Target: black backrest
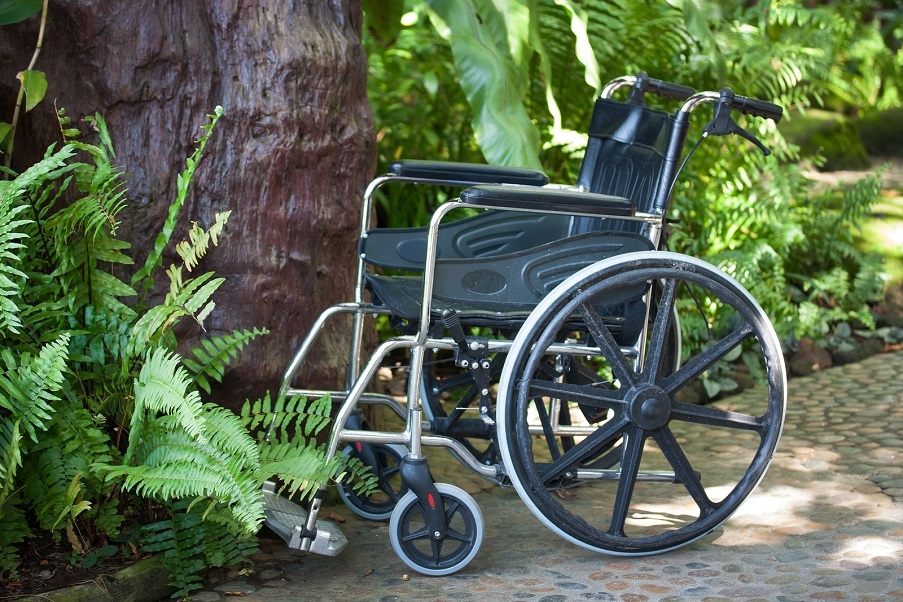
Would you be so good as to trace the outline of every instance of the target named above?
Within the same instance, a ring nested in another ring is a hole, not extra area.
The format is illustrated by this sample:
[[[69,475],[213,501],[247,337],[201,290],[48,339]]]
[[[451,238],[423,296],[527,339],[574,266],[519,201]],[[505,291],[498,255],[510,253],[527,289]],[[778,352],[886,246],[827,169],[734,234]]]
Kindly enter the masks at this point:
[[[590,192],[624,197],[632,201],[639,212],[649,212],[654,206],[664,172],[665,159],[672,128],[672,118],[668,113],[643,106],[600,98],[596,101],[588,132],[589,140],[577,183]],[[602,229],[621,231],[640,232],[643,225],[639,223],[581,217],[576,219],[572,230],[574,234]]]

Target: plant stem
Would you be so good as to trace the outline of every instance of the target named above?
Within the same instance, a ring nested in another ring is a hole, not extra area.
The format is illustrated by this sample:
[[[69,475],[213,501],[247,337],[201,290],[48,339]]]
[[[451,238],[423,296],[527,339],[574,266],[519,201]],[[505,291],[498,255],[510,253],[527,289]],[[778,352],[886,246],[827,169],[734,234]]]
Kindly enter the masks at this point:
[[[8,136],[7,146],[4,159],[4,166],[9,168],[11,164],[11,158],[15,133],[25,92],[24,75],[20,80],[20,85]],[[38,38],[32,58],[26,70],[31,70],[35,65],[41,50],[46,24],[49,0],[44,0],[43,3]]]

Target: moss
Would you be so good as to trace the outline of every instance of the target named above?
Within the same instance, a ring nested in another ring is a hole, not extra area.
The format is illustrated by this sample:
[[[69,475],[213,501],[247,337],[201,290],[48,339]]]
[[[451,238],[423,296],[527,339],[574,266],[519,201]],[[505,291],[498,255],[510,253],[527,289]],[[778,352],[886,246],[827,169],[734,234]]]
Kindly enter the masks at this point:
[[[873,155],[885,157],[903,157],[903,108],[895,108],[869,114],[862,118],[859,123],[861,137],[867,151]]]
[[[861,139],[858,121],[846,117],[838,113],[815,110],[809,110],[804,114],[794,113],[782,125],[781,130],[787,139],[799,145],[803,156],[813,156],[818,153],[825,157],[824,171],[867,169],[870,165],[869,156]]]

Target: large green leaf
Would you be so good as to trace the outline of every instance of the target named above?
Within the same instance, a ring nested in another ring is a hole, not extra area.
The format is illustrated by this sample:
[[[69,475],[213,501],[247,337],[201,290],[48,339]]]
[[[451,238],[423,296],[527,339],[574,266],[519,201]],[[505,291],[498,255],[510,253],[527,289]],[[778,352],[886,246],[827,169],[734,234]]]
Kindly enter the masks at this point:
[[[524,4],[516,0],[497,0],[493,3],[476,0],[462,0],[454,2],[429,0],[430,19],[439,33],[450,43],[461,86],[474,113],[473,126],[477,140],[486,159],[491,164],[543,169],[539,159],[539,131],[528,115],[519,88],[525,76],[514,63],[509,47],[499,39],[501,31],[506,31],[505,13],[499,10],[500,5],[505,12],[517,13],[515,8]],[[506,37],[510,45],[510,32]]]
[[[26,98],[26,111],[30,111],[44,98],[47,88],[47,81],[44,72],[36,70],[27,70],[20,73],[19,76],[24,86]]]
[[[43,4],[42,0],[0,0],[0,25],[5,25],[20,22],[40,12]]]
[[[588,29],[588,14],[572,0],[555,0],[555,3],[565,9],[569,16],[571,30],[575,37],[575,50],[577,59],[585,66],[585,82],[597,92],[601,90],[602,84],[598,63],[589,38]]]

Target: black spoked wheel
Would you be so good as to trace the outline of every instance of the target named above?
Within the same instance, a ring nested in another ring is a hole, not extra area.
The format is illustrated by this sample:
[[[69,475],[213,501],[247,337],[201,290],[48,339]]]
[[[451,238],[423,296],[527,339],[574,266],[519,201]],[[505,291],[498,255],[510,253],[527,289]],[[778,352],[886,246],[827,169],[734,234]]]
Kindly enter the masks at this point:
[[[395,552],[406,565],[423,574],[433,576],[449,575],[462,569],[475,557],[482,543],[484,528],[482,513],[473,498],[461,489],[452,485],[437,483],[436,487],[440,494],[447,524],[446,536],[439,541],[432,537],[420,502],[413,492],[408,492],[397,505],[390,522],[390,538]]]
[[[345,452],[351,456],[370,463],[371,472],[376,478],[376,490],[368,494],[355,491],[352,484],[341,482],[337,487],[339,495],[345,504],[358,515],[366,519],[381,521],[389,520],[397,503],[407,492],[407,488],[402,481],[400,471],[401,461],[408,451],[403,446],[397,445],[354,443],[346,448]]]
[[[712,531],[733,513],[761,480],[774,452],[782,428],[786,393],[786,377],[780,345],[767,316],[744,288],[720,270],[702,261],[673,253],[645,252],[619,256],[583,269],[556,288],[530,316],[514,342],[501,377],[498,406],[500,451],[513,484],[529,509],[557,534],[585,548],[621,555],[640,555],[662,552],[685,545]],[[654,283],[661,287],[649,330],[632,351],[615,343],[616,319],[606,300],[623,298],[622,292]],[[761,382],[744,393],[712,405],[696,405],[683,398],[705,378],[721,377],[727,360],[743,353],[745,369],[759,375]],[[711,337],[705,345],[684,346],[686,359],[678,370],[663,369],[675,330],[676,311],[703,308]],[[555,433],[536,427],[532,418],[566,402],[600,418],[567,445]],[[606,381],[550,380],[545,376],[549,361],[565,362],[589,356],[611,376]],[[584,345],[572,353],[558,343],[561,330],[577,316],[583,320]],[[583,483],[575,496],[559,496],[551,491],[574,482]]]

